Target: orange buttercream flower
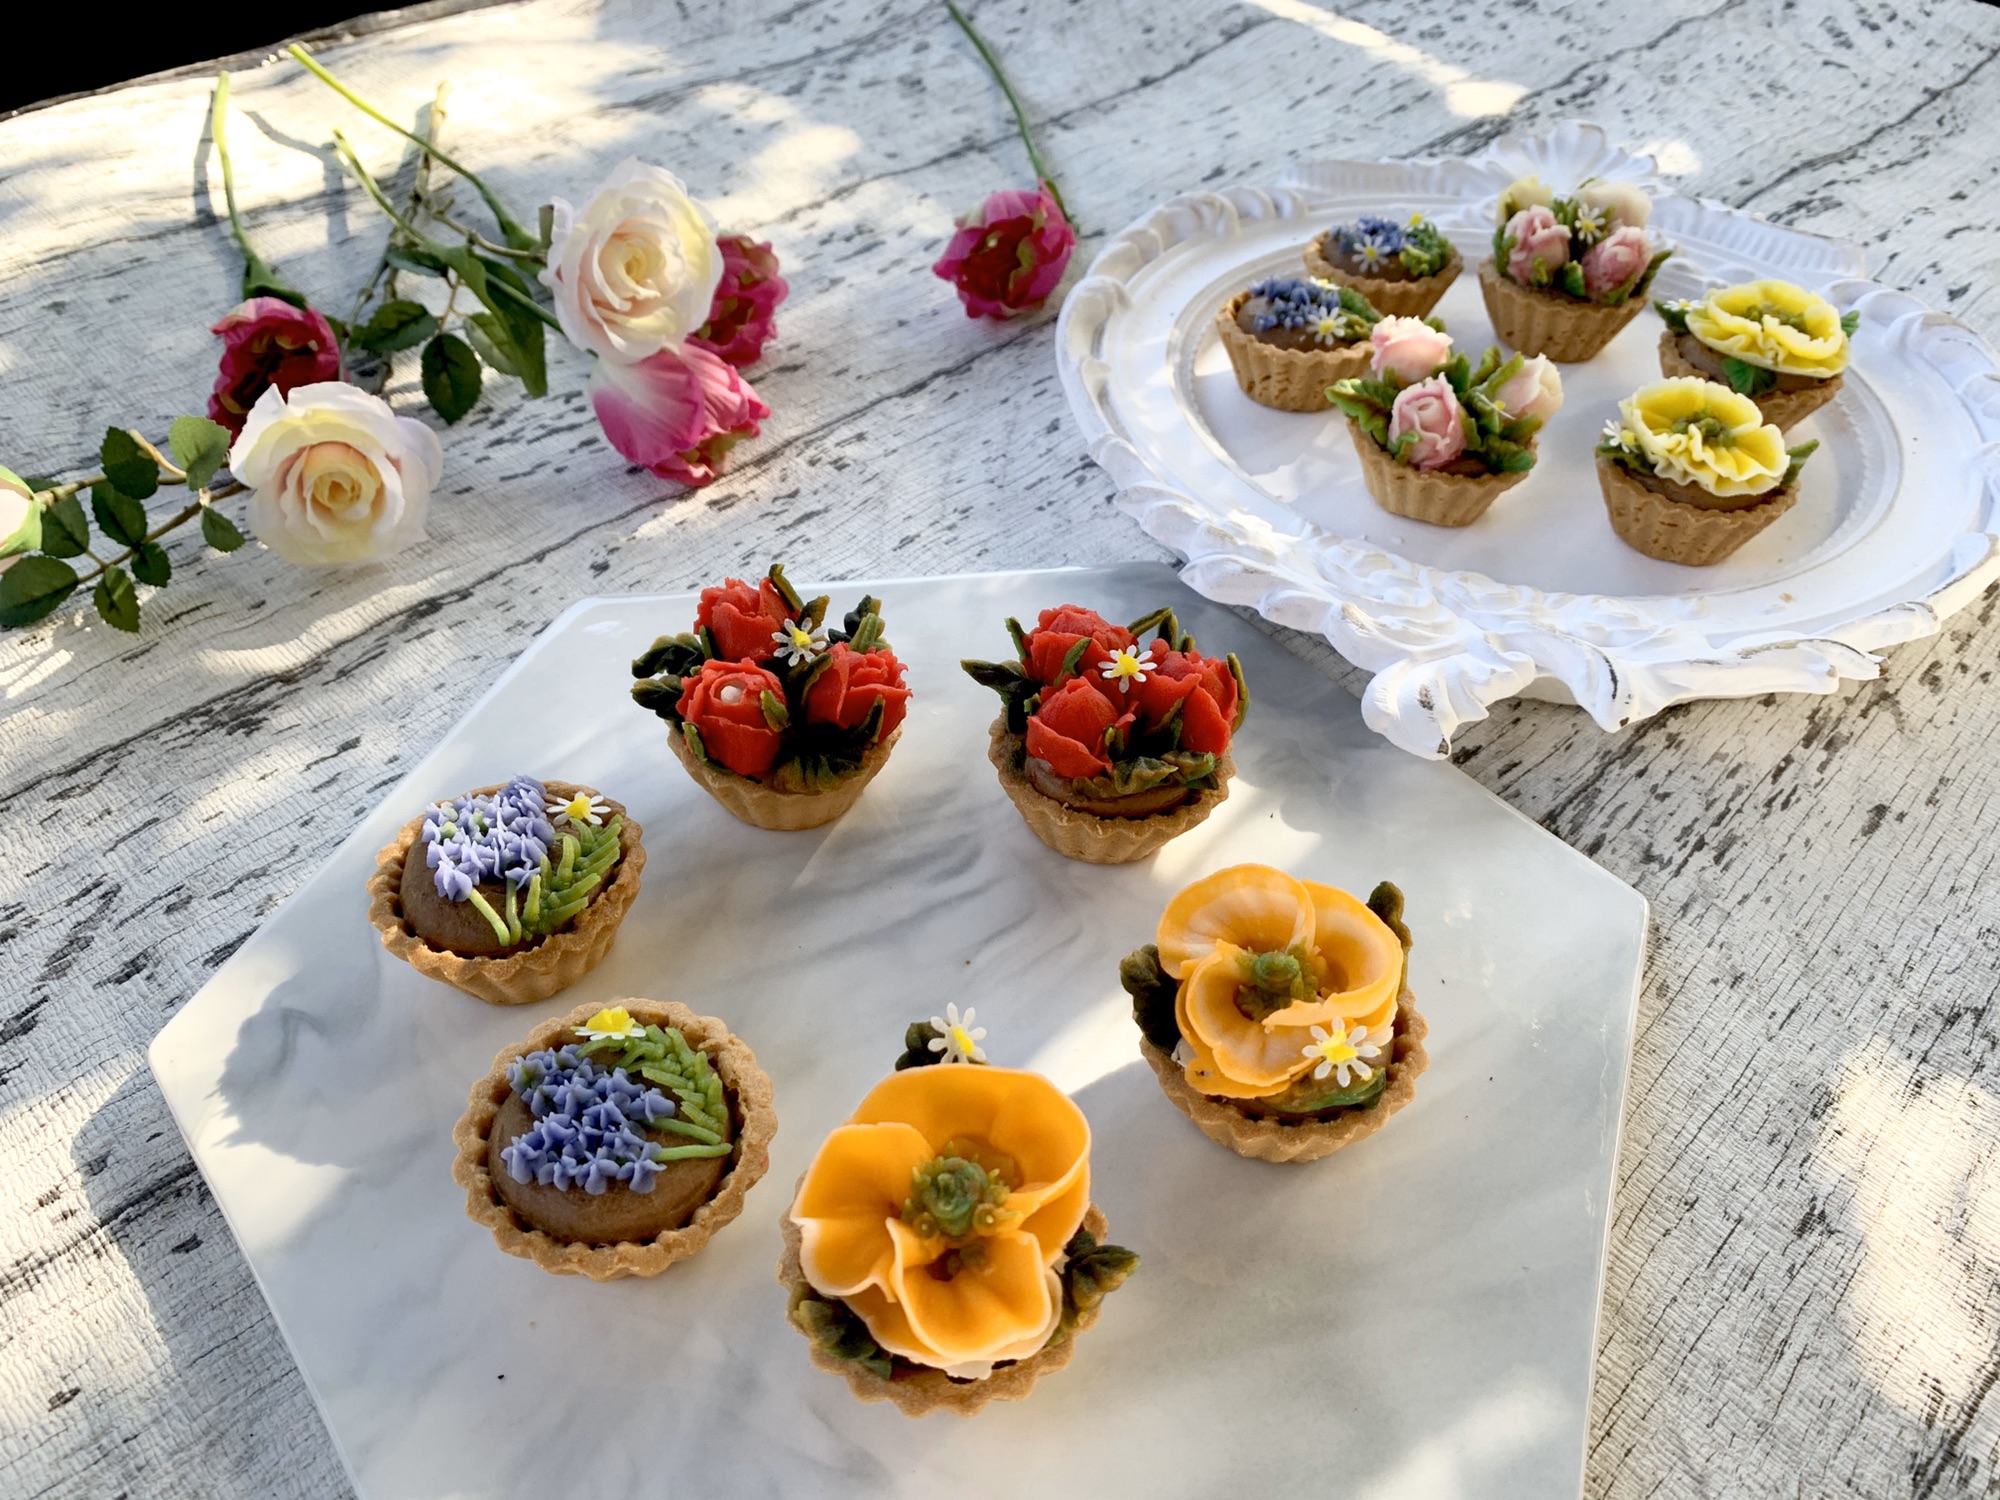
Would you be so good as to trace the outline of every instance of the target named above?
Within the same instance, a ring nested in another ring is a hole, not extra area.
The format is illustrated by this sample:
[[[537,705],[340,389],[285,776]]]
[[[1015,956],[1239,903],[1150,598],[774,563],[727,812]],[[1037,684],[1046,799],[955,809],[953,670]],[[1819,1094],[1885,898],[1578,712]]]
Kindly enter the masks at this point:
[[[975,1065],[919,1067],[894,1074],[872,1089],[848,1122],[830,1133],[802,1180],[790,1215],[802,1231],[801,1263],[806,1279],[820,1295],[844,1301],[864,1322],[879,1345],[893,1355],[955,1373],[982,1374],[990,1364],[1034,1355],[1055,1331],[1063,1304],[1057,1265],[1089,1206],[1089,1127],[1080,1109],[1047,1079],[1026,1071]]]
[[[1394,1019],[1402,971],[1403,949],[1394,932],[1362,902],[1336,888],[1298,880],[1271,867],[1244,864],[1218,872],[1178,893],[1163,914],[1156,937],[1161,970],[1181,981],[1176,1004],[1179,1029],[1192,1055],[1184,1066],[1188,1083],[1211,1097],[1256,1098],[1276,1094],[1317,1065],[1306,1046],[1310,1028],[1338,1020],[1386,1037]]]

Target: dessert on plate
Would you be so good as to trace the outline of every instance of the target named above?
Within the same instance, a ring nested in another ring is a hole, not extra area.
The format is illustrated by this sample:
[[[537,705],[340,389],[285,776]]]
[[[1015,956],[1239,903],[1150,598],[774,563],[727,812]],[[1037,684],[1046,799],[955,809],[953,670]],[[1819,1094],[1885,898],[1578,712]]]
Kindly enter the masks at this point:
[[[739,1215],[748,1189],[764,1174],[777,1124],[770,1081],[747,1046],[722,1023],[676,1003],[629,998],[610,1007],[583,1006],[543,1024],[497,1056],[490,1074],[473,1087],[467,1111],[455,1128],[454,1180],[466,1190],[468,1216],[490,1228],[501,1249],[557,1274],[577,1274],[599,1281],[654,1275],[700,1251],[716,1231]]]
[[[1580,185],[1570,197],[1557,197],[1534,176],[1518,179],[1500,195],[1491,258],[1480,264],[1481,290],[1497,335],[1515,350],[1565,363],[1586,361],[1601,351],[1638,313],[1660,264],[1673,252],[1656,248],[1646,229],[1651,210],[1650,198],[1634,184],[1591,179]]]
[[[1427,316],[1463,268],[1462,256],[1431,222],[1418,213],[1402,223],[1383,217],[1363,216],[1353,223],[1335,226],[1306,246],[1303,257],[1308,276],[1355,289],[1381,315],[1420,317]]]
[[[1715,290],[1694,301],[1663,301],[1655,304],[1667,326],[1658,351],[1663,375],[1714,380],[1755,401],[1767,421],[1785,431],[1837,395],[1850,354],[1849,340],[1860,320],[1858,311],[1843,315],[1825,298],[1785,281],[1765,280]]]
[[[1103,1299],[1137,1268],[1138,1256],[1104,1241],[1107,1222],[1091,1200],[1089,1123],[1074,1103],[1041,1074],[988,1065],[972,1012],[948,1014],[911,1027],[896,1067],[825,1140],[804,1173],[781,1225],[785,1244],[778,1280],[789,1289],[788,1320],[809,1339],[812,1363],[843,1378],[862,1401],[889,1400],[913,1418],[943,1408],[968,1417],[994,1400],[1022,1400],[1040,1377],[1070,1363],[1079,1333],[1097,1321]]]
[[[1326,389],[1332,382],[1366,368],[1368,335],[1380,315],[1358,291],[1326,281],[1295,278],[1273,278],[1259,281],[1220,307],[1215,327],[1242,390],[1255,402],[1281,410],[1313,413],[1327,409]]]
[[[1536,462],[1536,434],[1563,403],[1561,375],[1545,355],[1504,357],[1491,347],[1475,367],[1463,353],[1453,354],[1450,336],[1414,319],[1384,318],[1372,333],[1371,373],[1338,382],[1327,394],[1345,415],[1368,489],[1378,504],[1391,513],[1437,525],[1461,527],[1478,520],[1502,493],[1525,478]]]
[[[1378,1130],[1413,1097],[1416,1077],[1427,1067],[1426,1027],[1407,985],[1408,930],[1402,920],[1403,894],[1388,881],[1378,885],[1365,904],[1337,888],[1300,880],[1269,866],[1241,865],[1208,876],[1175,895],[1161,917],[1155,942],[1133,953],[1120,966],[1121,983],[1131,996],[1142,1050],[1170,1101],[1212,1140],[1244,1156],[1277,1163],[1315,1160]]]
[[[1038,839],[1067,857],[1101,865],[1142,859],[1205,819],[1223,799],[1234,770],[1230,744],[1248,709],[1249,695],[1237,657],[1204,658],[1167,608],[1123,627],[1084,607],[1064,605],[1042,611],[1032,631],[1007,620],[1019,659],[1001,663],[965,660],[966,673],[1001,696],[1002,712],[990,728],[989,754],[1007,794]]]
[[[526,1004],[546,998],[579,980],[602,961],[636,896],[645,860],[638,827],[620,804],[583,785],[518,776],[506,784],[486,786],[430,808],[411,820],[377,856],[377,871],[369,878],[370,916],[386,949],[424,974],[494,1004]]]
[[[775,564],[755,587],[737,578],[702,590],[693,632],[658,639],[633,664],[633,699],[671,725],[670,748],[694,780],[737,818],[760,828],[793,831],[818,827],[845,814],[885,763],[901,730],[911,692],[904,682],[904,667],[884,638],[878,600],[864,596],[837,628],[827,626],[828,597],[804,601]]]
[[[1597,450],[1597,471],[1612,527],[1627,544],[1655,559],[1697,566],[1719,563],[1796,504],[1800,468],[1818,445],[1815,441],[1787,448],[1781,432],[1750,397],[1697,377],[1674,377],[1642,388],[1620,403],[1620,416],[1608,424]]]

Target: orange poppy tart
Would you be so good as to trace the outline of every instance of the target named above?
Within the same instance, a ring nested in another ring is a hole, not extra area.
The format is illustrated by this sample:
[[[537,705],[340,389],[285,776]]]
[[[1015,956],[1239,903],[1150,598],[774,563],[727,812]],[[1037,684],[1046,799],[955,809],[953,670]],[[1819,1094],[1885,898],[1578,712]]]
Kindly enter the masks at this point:
[[[788,1320],[810,1341],[813,1364],[844,1377],[858,1399],[891,1401],[913,1418],[940,1409],[970,1416],[991,1402],[1024,1399],[1039,1378],[1070,1363],[1078,1332],[1096,1322],[1103,1298],[1137,1268],[1137,1255],[1103,1241],[1107,1223],[1090,1198],[1090,1127],[1078,1106],[1039,1073],[986,1065],[972,1014],[949,1014],[910,1028],[907,1053],[817,1151],[782,1222],[785,1246],[778,1275],[789,1291]]]
[[[1365,904],[1347,893],[1262,865],[1240,865],[1217,872],[1184,889],[1166,906],[1155,941],[1121,963],[1121,982],[1131,996],[1143,1054],[1171,1102],[1211,1139],[1241,1155],[1274,1162],[1313,1161],[1378,1130],[1413,1097],[1416,1078],[1427,1065],[1424,1024],[1407,984],[1408,935],[1400,890],[1384,881]]]

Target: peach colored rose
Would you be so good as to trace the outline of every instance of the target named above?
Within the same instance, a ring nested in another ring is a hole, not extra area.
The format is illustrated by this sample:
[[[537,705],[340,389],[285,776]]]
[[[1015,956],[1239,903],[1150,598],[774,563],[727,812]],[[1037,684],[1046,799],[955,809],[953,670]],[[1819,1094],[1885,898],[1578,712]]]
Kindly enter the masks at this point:
[[[1496,392],[1496,400],[1512,419],[1532,418],[1545,422],[1561,407],[1563,400],[1561,377],[1555,365],[1545,356],[1538,355],[1523,362],[1522,368]]]
[[[1544,285],[1570,259],[1570,229],[1558,221],[1547,206],[1535,205],[1518,211],[1507,223],[1505,233],[1509,248],[1506,272],[1512,279],[1525,285]]]
[[[1403,460],[1419,470],[1436,470],[1458,458],[1466,446],[1464,414],[1451,384],[1441,375],[1402,389],[1392,405],[1388,433],[1392,448],[1405,436],[1414,435],[1415,441],[1404,451]]]
[[[1449,335],[1414,317],[1385,317],[1375,324],[1370,336],[1373,372],[1377,375],[1393,374],[1406,384],[1421,381],[1438,369],[1450,356],[1453,341]]]
[[[1642,229],[1626,226],[1618,228],[1584,253],[1581,263],[1586,294],[1597,301],[1636,281],[1650,261],[1652,250],[1647,236]]]

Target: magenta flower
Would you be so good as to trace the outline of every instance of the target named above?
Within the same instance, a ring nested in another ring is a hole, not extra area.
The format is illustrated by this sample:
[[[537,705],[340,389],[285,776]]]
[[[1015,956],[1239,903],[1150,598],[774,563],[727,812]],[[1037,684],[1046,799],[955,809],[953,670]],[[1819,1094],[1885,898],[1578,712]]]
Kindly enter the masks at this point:
[[[267,389],[275,389],[282,397],[298,387],[341,379],[339,344],[329,322],[317,312],[272,296],[259,296],[243,302],[211,327],[211,332],[224,338],[224,352],[208,405],[209,417],[229,430],[232,436],[240,433],[251,409]]]
[[[953,283],[969,317],[1005,319],[1038,309],[1058,285],[1076,242],[1074,232],[1050,188],[1045,183],[1033,192],[1015,190],[995,192],[976,210],[959,219],[957,232],[933,268],[934,274]]]
[[[734,368],[709,350],[689,342],[677,353],[665,349],[638,363],[623,365],[602,358],[595,362],[588,386],[594,409],[608,441],[622,456],[658,475],[692,487],[704,487],[720,475],[728,452],[740,439],[757,436],[760,421],[772,413]]]
[[[745,235],[721,235],[717,242],[723,262],[722,278],[714,294],[707,322],[688,342],[708,350],[728,364],[741,368],[754,363],[775,333],[775,310],[788,294],[788,284],[779,274],[779,262],[770,243],[752,241]]]
[[[1400,390],[1391,408],[1388,435],[1391,449],[1404,437],[1414,435],[1414,442],[1405,449],[1402,460],[1420,470],[1436,470],[1458,458],[1466,448],[1464,414],[1450,382],[1442,374]]]

